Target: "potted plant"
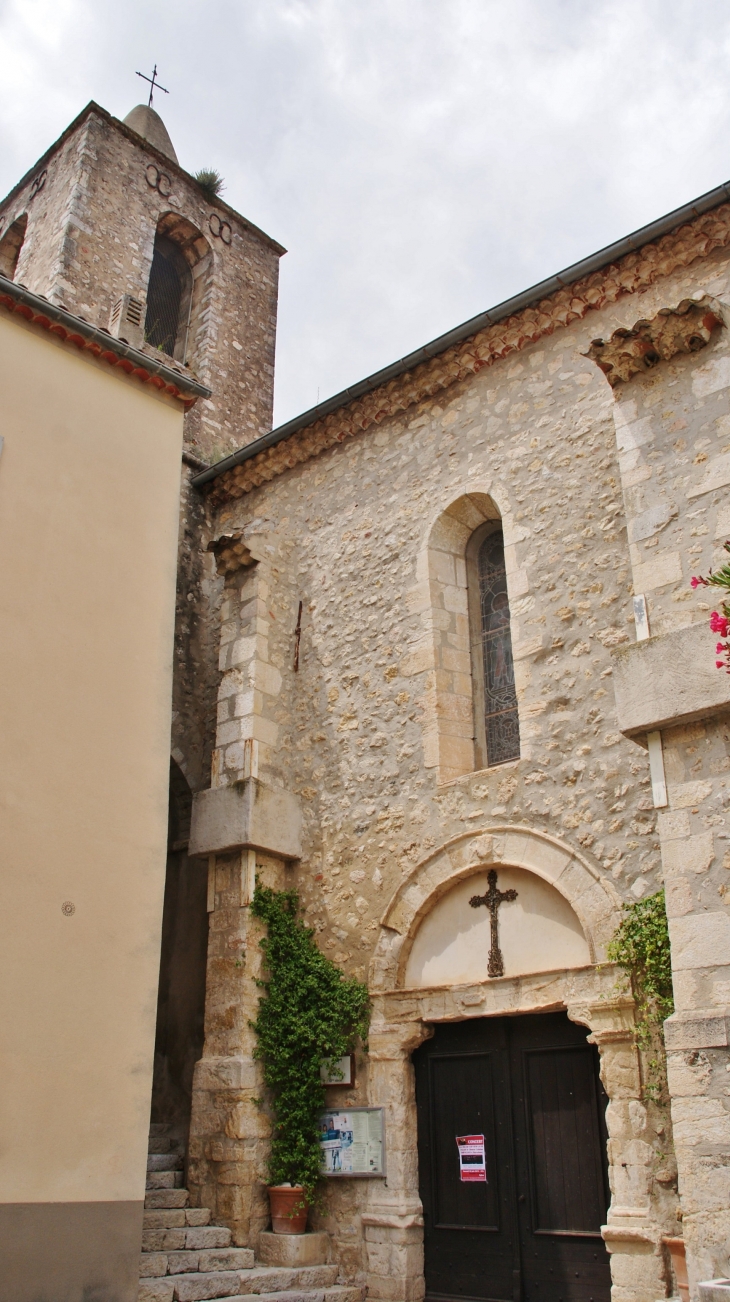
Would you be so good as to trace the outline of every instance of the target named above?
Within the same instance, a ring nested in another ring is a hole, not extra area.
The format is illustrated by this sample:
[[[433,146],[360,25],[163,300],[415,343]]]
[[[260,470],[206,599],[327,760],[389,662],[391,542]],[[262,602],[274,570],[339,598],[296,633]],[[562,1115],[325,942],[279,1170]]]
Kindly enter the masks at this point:
[[[689,1287],[684,1238],[676,1236],[663,1236],[662,1242],[668,1248],[681,1302],[689,1302]]]
[[[318,949],[313,931],[298,917],[299,901],[295,891],[278,892],[257,883],[251,912],[267,926],[261,945],[264,951],[265,979],[258,982],[264,992],[253,1027],[257,1037],[256,1054],[263,1062],[265,1084],[270,1092],[274,1111],[274,1125],[268,1166],[272,1229],[277,1233],[305,1233],[308,1208],[317,1201],[317,1188],[322,1178],[318,1121],[326,1103],[321,1067],[324,1060],[338,1060],[353,1050],[356,1039],[366,1040],[369,1022],[369,997],[366,985],[345,974]]]

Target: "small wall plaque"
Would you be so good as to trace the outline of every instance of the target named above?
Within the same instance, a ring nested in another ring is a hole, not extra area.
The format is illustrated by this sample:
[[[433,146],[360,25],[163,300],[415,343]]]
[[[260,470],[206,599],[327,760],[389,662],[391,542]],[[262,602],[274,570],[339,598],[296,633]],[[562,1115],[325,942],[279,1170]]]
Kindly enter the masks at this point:
[[[384,1107],[359,1107],[338,1111],[333,1109],[320,1115],[321,1171],[327,1177],[385,1177],[385,1142]]]
[[[322,1062],[320,1070],[321,1079],[325,1086],[352,1086],[355,1082],[355,1057],[353,1053],[336,1060],[326,1060]]]

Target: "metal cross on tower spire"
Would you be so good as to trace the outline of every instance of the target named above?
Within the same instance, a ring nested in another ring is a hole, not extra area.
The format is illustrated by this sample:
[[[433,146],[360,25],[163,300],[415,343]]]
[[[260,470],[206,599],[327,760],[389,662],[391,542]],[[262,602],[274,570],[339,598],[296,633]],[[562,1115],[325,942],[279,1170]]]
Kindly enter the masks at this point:
[[[490,917],[491,944],[488,961],[488,977],[501,977],[504,973],[504,962],[499,942],[498,911],[501,903],[516,900],[518,892],[513,888],[503,891],[499,890],[497,884],[497,873],[495,869],[491,869],[488,874],[488,889],[484,896],[474,895],[469,902],[471,907],[476,908],[484,905],[489,909]]]
[[[149,95],[148,107],[153,107],[153,95],[154,89],[162,90],[165,94],[170,92],[165,88],[156,80],[157,76],[157,69],[155,64],[151,78],[140,72],[136,72],[136,75],[149,82],[151,87]]]

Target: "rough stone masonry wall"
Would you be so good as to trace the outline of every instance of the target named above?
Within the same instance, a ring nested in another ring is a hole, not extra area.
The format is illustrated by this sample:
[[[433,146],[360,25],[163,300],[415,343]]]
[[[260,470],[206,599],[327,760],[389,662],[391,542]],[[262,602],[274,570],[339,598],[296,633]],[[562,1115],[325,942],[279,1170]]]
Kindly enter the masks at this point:
[[[211,532],[210,514],[205,502],[189,483],[194,470],[183,462],[181,482],[174,655],[171,754],[180,767],[191,790],[196,791],[208,785],[215,732],[214,725],[218,681],[217,664],[220,605],[223,585],[216,574],[213,557],[205,551]]]
[[[634,638],[631,565],[614,431],[612,394],[600,372],[584,356],[592,339],[673,305],[697,290],[701,263],[562,330],[468,380],[271,481],[220,511],[216,534],[242,529],[266,544],[269,592],[266,656],[280,676],[276,693],[260,705],[276,730],[268,757],[272,780],[300,794],[305,805],[304,856],[295,874],[307,915],[324,949],[349,971],[365,978],[385,904],[405,874],[434,848],[467,829],[499,820],[545,829],[580,850],[627,900],[644,897],[663,881],[646,751],[617,732],[611,683],[611,648]],[[504,520],[522,738],[521,760],[443,783],[428,737],[441,727],[437,701],[452,689],[437,667],[435,635],[450,627],[455,651],[463,656],[465,627],[451,623],[451,584],[431,585],[430,537],[449,506],[480,495],[494,499]],[[360,1185],[346,1181],[329,1191],[327,1223],[350,1270],[364,1257],[357,1215],[364,1196]],[[655,586],[654,619],[661,605],[684,612],[690,562],[680,553],[681,565]],[[298,601],[303,611],[299,673],[292,670]],[[367,1102],[367,1071],[363,1071],[349,1100]],[[252,1009],[256,993],[242,977],[237,999]],[[713,275],[726,266],[725,254],[716,254]],[[277,570],[288,577],[277,589]],[[668,1206],[664,1192],[654,1206]]]
[[[658,815],[672,948],[676,1012],[667,1025],[670,1089],[685,1239],[693,1291],[698,1281],[730,1272],[730,1076],[730,889],[727,810],[730,779],[730,727],[726,716],[711,713],[697,722],[663,731],[668,807]],[[646,595],[651,635],[667,635],[691,623],[706,622],[709,610],[717,604],[710,589],[690,589],[691,574],[705,574],[726,560],[721,544],[730,536],[730,330],[730,272],[726,255],[717,253],[695,268],[684,292],[709,300],[727,325],[714,333],[709,348],[691,356],[678,356],[614,390],[616,427],[635,592]]]
[[[271,429],[279,246],[222,205],[211,202],[179,168],[129,134],[118,123],[92,110],[42,165],[32,171],[23,187],[0,206],[2,229],[27,211],[27,231],[14,279],[101,327],[108,327],[112,306],[125,292],[145,303],[156,228],[161,215],[171,211],[182,215],[202,233],[211,249],[211,265],[195,338],[189,341],[188,360],[195,375],[213,390],[212,398],[199,402],[186,419],[186,443],[204,459],[213,461]],[[208,220],[214,213],[231,225],[231,244],[213,234]],[[152,166],[168,178],[170,190],[166,196],[148,181],[147,168]],[[41,189],[32,194],[43,169],[48,173]]]

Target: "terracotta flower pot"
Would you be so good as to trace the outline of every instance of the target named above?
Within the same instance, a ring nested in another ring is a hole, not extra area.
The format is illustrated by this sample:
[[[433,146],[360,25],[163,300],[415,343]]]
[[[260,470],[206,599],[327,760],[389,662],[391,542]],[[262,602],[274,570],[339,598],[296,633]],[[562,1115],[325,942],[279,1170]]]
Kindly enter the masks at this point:
[[[305,1234],[309,1207],[302,1186],[281,1185],[268,1187],[273,1232],[279,1234]]]
[[[668,1247],[680,1297],[683,1302],[689,1302],[689,1289],[684,1240],[680,1237],[664,1236],[662,1242]]]

